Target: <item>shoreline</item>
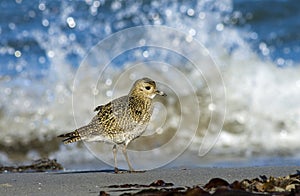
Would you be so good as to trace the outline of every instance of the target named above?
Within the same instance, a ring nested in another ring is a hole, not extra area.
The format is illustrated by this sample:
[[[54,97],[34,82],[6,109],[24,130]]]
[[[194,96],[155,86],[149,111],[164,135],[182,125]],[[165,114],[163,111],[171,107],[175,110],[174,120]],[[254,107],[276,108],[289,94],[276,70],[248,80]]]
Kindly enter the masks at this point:
[[[259,178],[264,175],[268,177],[272,176],[277,177],[281,177],[297,173],[300,169],[299,166],[270,166],[265,167],[241,167],[231,168],[203,167],[190,169],[186,168],[157,169],[138,173],[130,173],[114,174],[112,170],[86,171],[64,171],[44,173],[4,173],[0,174],[0,189],[1,195],[88,195],[99,195],[101,190],[112,195],[117,195],[128,192],[129,189],[116,190],[108,187],[114,185],[120,185],[131,184],[148,185],[158,180],[162,180],[167,183],[171,183],[177,187],[192,187],[196,185],[204,185],[209,182],[212,178],[221,178],[230,183],[238,180]]]

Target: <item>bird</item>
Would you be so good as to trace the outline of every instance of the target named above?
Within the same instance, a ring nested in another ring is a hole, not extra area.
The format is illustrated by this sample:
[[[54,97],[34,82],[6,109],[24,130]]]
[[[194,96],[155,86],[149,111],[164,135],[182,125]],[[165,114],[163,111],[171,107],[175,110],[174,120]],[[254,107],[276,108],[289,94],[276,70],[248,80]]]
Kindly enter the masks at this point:
[[[140,136],[144,133],[150,120],[153,110],[153,100],[156,95],[167,96],[164,92],[157,89],[156,82],[149,78],[145,77],[135,81],[127,95],[119,97],[104,105],[97,106],[93,111],[97,113],[88,124],[68,133],[62,134],[58,136],[64,138],[62,141],[67,144],[79,141],[96,142],[104,142],[114,144],[112,149],[114,158],[114,172],[118,173],[120,172],[117,165],[117,154],[118,148],[122,147],[122,151],[128,165],[129,172],[135,172],[129,160],[126,149],[129,143]]]

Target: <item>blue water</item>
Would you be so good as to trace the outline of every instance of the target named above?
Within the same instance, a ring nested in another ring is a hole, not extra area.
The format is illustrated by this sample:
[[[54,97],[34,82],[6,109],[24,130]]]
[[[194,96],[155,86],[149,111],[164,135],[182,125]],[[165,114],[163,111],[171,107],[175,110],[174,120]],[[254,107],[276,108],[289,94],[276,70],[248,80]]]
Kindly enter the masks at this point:
[[[255,52],[259,54],[261,58],[270,59],[280,66],[293,65],[300,60],[300,36],[299,32],[300,24],[300,7],[296,0],[278,0],[256,1],[238,0],[232,1],[232,7],[228,9],[217,4],[221,1],[208,1],[197,6],[197,1],[180,1],[160,3],[153,1],[129,1],[125,2],[113,1],[25,1],[18,0],[16,1],[1,1],[0,4],[1,11],[0,15],[1,53],[0,51],[1,76],[7,75],[14,76],[24,72],[35,77],[44,75],[51,64],[46,48],[39,43],[38,37],[44,42],[49,42],[50,37],[63,35],[57,46],[67,51],[66,58],[75,68],[79,65],[88,49],[109,35],[113,33],[133,26],[155,24],[168,25],[173,26],[166,19],[166,14],[165,10],[170,7],[184,18],[196,17],[202,11],[218,12],[221,18],[221,22],[226,26],[231,26],[247,33],[244,33],[245,38]],[[191,17],[186,10],[196,7],[196,9]],[[68,18],[75,21],[75,27],[68,25]],[[226,46],[229,51],[239,46],[231,45]],[[17,51],[21,52],[21,57],[17,58],[14,53]],[[154,17],[159,17],[158,22]],[[78,47],[84,49],[79,51]]]
[[[300,61],[300,35],[299,31],[300,23],[300,7],[298,4],[297,0],[282,0],[274,1],[270,0],[262,1],[257,1],[237,0],[233,2],[234,13],[233,11],[232,16],[234,20],[234,24],[244,30],[249,32],[249,41],[256,52],[259,53],[262,58],[270,59],[280,66],[293,65],[293,63]],[[269,49],[269,51],[263,52],[263,42]],[[284,61],[278,60],[283,59]]]
[[[243,161],[255,157],[261,160],[279,160],[283,156],[287,160],[299,160],[299,143],[295,138],[299,137],[300,121],[299,91],[300,85],[299,71],[300,57],[300,8],[298,0],[218,0],[214,0],[141,1],[95,0],[75,1],[13,0],[0,2],[0,130],[2,147],[9,147],[19,143],[31,149],[31,142],[37,140],[41,142],[50,140],[65,130],[72,130],[77,125],[73,118],[72,108],[76,108],[83,123],[90,119],[92,104],[89,94],[95,86],[92,79],[97,78],[96,67],[106,58],[101,54],[91,61],[90,71],[79,81],[82,86],[78,88],[78,92],[83,101],[77,105],[73,103],[74,94],[72,86],[80,66],[94,46],[118,32],[133,27],[146,25],[167,26],[186,34],[188,43],[190,36],[204,45],[208,50],[220,67],[227,90],[227,112],[222,132],[214,148],[207,154],[205,164],[220,162],[226,165],[230,164],[230,160],[242,157]],[[173,51],[141,44],[141,47],[130,49],[112,59],[110,63],[116,67],[121,68],[131,62],[163,62],[167,65],[184,65],[192,62]],[[56,150],[50,150],[46,154],[69,164],[78,159],[76,148],[58,146]],[[200,89],[199,102],[206,106],[201,111],[204,118],[209,118],[210,114],[207,110],[211,97],[202,96],[206,91]],[[108,88],[116,77],[109,73],[105,82],[99,85],[108,98],[111,93]],[[186,70],[181,71],[197,89],[202,84],[199,78]],[[176,41],[158,34],[146,34],[145,39],[161,39],[162,44]],[[8,152],[0,151],[0,162],[15,162]],[[32,159],[40,156],[39,151],[35,149],[24,155],[28,159]],[[200,134],[195,144],[190,147],[191,154],[197,154],[199,139],[204,136]],[[82,154],[81,161],[88,161],[93,158],[81,149]],[[160,72],[169,78],[173,78],[172,72]],[[183,51],[190,51],[188,48],[174,44]],[[148,74],[147,69],[141,68],[141,74]],[[136,40],[133,34],[132,39],[127,39],[128,44]],[[187,105],[188,111],[194,109],[194,105]],[[215,110],[213,103],[208,110]],[[134,78],[134,73],[126,77]],[[221,159],[229,158],[229,163]],[[116,51],[121,48],[113,48],[109,49]],[[92,96],[101,94],[97,91]],[[130,81],[123,85],[131,85]],[[247,161],[246,165],[253,164]],[[70,156],[65,156],[66,151]],[[178,81],[178,87],[182,82]]]

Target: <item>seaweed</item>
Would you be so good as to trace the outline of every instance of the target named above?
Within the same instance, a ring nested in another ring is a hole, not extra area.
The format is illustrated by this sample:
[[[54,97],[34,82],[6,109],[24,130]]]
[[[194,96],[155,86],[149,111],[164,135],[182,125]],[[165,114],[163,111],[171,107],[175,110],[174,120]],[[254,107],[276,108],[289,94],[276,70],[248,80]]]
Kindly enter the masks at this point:
[[[145,195],[161,196],[170,195],[192,195],[207,196],[234,195],[247,196],[262,195],[267,196],[271,195],[290,196],[300,196],[300,173],[298,170],[297,173],[283,177],[275,177],[271,176],[269,177],[262,175],[258,178],[250,179],[246,179],[239,181],[234,181],[232,184],[223,179],[219,178],[215,178],[211,179],[208,183],[203,186],[199,185],[196,185],[192,187],[174,187],[174,184],[165,182],[162,180],[158,180],[147,185],[133,184],[113,185],[106,187],[112,189],[118,189],[109,191],[116,192],[123,192],[122,196],[132,195],[136,196]],[[109,195],[109,192],[101,191],[99,195]]]
[[[61,170],[64,168],[55,160],[57,159],[51,159],[45,158],[43,159],[39,159],[35,161],[31,164],[30,165],[12,166],[4,166],[0,167],[0,173],[9,172],[14,173],[33,172],[39,172],[54,171]]]

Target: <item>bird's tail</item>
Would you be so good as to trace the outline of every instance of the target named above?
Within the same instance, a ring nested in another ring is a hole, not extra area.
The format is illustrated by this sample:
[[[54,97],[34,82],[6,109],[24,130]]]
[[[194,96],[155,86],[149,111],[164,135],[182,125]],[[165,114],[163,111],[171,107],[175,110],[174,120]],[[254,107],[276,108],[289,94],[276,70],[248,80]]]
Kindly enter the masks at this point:
[[[75,131],[64,134],[59,135],[58,137],[66,138],[62,140],[64,141],[63,142],[66,144],[67,144],[79,141],[81,140],[81,138],[78,131],[76,129]]]

